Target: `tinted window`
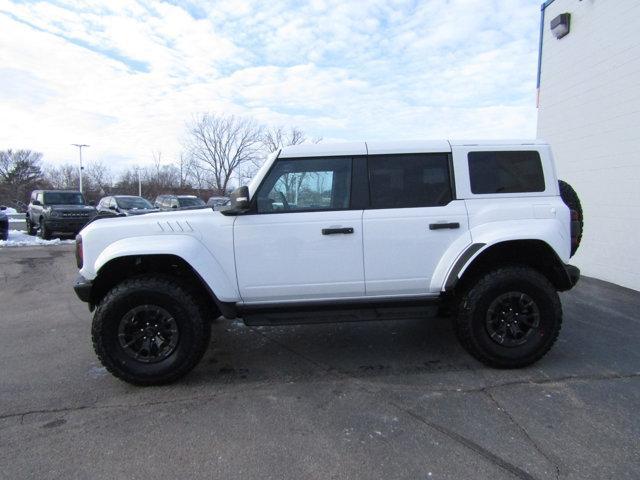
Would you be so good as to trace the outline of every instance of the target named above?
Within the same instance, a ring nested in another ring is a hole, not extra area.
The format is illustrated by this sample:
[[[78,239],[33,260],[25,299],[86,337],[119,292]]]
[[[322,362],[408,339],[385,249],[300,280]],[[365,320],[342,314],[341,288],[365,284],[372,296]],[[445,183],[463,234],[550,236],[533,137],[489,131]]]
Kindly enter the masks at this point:
[[[46,192],[44,195],[45,203],[48,205],[82,205],[85,203],[83,197],[81,193],[69,192]]]
[[[204,206],[206,204],[205,203],[202,199],[194,197],[179,197],[178,200],[179,202],[179,206],[184,207]]]
[[[154,207],[146,199],[139,197],[120,197],[115,199],[116,203],[119,208],[128,209],[150,209]]]
[[[532,151],[503,151],[499,152],[469,152],[468,157],[471,191],[475,194],[508,193],[541,192],[545,190],[545,185],[542,165],[538,152]]]
[[[290,159],[277,160],[275,165],[261,186],[257,196],[258,213],[265,213],[281,211],[330,210],[349,208],[351,176],[351,159],[343,157],[326,158]]]
[[[448,154],[400,154],[390,155],[370,156],[368,160],[371,198],[371,208],[397,208],[424,207],[445,205],[452,200],[452,193],[449,172]]]

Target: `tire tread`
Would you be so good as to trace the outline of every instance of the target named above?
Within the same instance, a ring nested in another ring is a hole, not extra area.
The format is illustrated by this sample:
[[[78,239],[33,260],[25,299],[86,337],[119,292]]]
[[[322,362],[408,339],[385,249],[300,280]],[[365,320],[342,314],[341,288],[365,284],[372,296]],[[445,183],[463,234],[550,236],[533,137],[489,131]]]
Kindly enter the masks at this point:
[[[521,266],[506,266],[491,271],[483,276],[465,292],[461,296],[457,308],[457,314],[454,318],[454,330],[458,339],[465,350],[479,361],[491,367],[507,369],[520,368],[534,363],[546,355],[558,338],[561,329],[562,319],[562,307],[556,289],[548,279],[537,271],[529,267]],[[556,328],[551,332],[551,336],[543,347],[530,356],[520,359],[499,359],[482,351],[474,340],[474,334],[472,328],[472,319],[474,312],[473,306],[498,282],[504,281],[508,277],[513,277],[533,283],[545,292],[551,300],[553,312],[557,319]]]
[[[208,348],[211,334],[211,324],[203,318],[201,305],[182,285],[172,279],[156,275],[146,275],[125,280],[110,290],[97,306],[92,323],[92,341],[94,350],[103,366],[114,376],[126,382],[137,385],[161,385],[171,383],[185,375],[197,365]],[[106,351],[101,341],[105,320],[104,315],[108,305],[117,299],[133,291],[144,288],[151,289],[160,293],[168,293],[188,311],[194,326],[198,330],[195,335],[195,343],[191,349],[188,359],[177,368],[165,374],[152,379],[138,377],[118,367],[111,356]]]

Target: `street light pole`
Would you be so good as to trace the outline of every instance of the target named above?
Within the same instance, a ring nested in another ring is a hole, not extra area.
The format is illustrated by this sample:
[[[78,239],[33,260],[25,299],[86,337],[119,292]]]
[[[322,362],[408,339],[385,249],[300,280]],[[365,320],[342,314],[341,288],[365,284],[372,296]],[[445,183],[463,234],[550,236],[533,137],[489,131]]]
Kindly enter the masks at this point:
[[[138,191],[140,198],[142,195],[141,184],[140,169],[139,167],[136,167],[137,174],[138,180]]]
[[[83,182],[82,175],[83,171],[82,158],[82,148],[84,147],[88,147],[91,145],[83,144],[71,144],[79,148],[79,161],[80,165],[79,178],[79,189],[81,194],[83,191]]]

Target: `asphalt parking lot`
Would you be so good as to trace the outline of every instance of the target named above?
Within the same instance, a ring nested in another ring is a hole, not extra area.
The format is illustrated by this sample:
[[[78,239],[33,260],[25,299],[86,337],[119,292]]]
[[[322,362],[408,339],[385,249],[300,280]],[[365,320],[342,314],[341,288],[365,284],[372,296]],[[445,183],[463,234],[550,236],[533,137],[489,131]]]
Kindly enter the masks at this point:
[[[516,371],[491,370],[474,361],[458,346],[447,320],[438,318],[372,323],[271,328],[251,328],[238,321],[217,321],[210,349],[200,365],[184,381],[167,387],[139,388],[122,383],[105,372],[94,356],[90,340],[90,314],[70,288],[76,273],[71,245],[44,247],[0,249],[0,478],[64,478],[375,479],[455,479],[640,478],[640,293],[585,278],[574,291],[561,295],[566,319],[559,341],[549,355],[533,367]]]

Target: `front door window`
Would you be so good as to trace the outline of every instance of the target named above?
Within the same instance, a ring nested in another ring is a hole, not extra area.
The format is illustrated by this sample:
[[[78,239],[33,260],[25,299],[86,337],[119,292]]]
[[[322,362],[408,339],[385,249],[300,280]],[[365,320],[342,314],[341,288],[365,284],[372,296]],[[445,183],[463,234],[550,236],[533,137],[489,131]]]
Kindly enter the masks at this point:
[[[319,159],[312,158],[302,159],[285,159],[279,160],[263,183],[257,195],[257,207],[258,213],[270,213],[304,211],[339,210],[349,208],[351,177],[351,159],[342,157]]]

